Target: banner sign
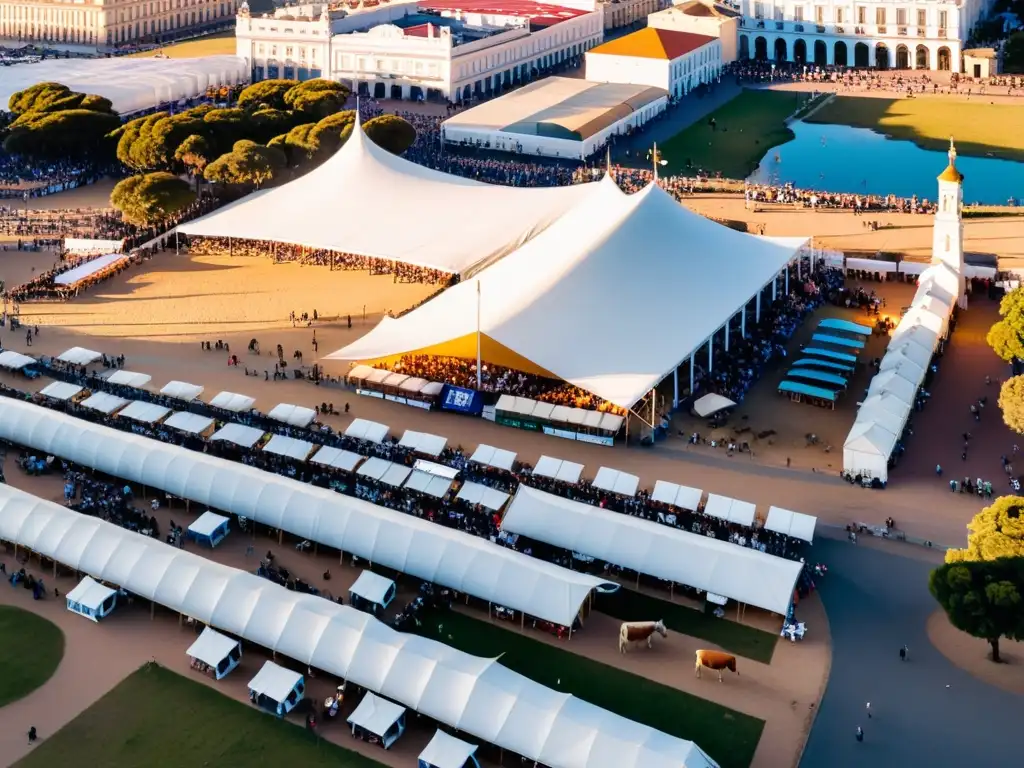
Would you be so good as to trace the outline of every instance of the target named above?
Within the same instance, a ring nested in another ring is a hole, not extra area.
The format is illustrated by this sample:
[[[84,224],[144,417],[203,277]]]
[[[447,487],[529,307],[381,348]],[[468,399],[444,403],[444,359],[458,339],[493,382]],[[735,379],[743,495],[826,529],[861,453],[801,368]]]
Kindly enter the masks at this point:
[[[558,429],[546,426],[543,429],[544,434],[559,437],[564,439],[575,440],[577,439],[577,434],[570,431]]]
[[[576,433],[575,440],[598,445],[609,446],[614,446],[614,438],[609,436],[596,435],[583,433]]]
[[[480,415],[483,408],[483,400],[480,394],[474,390],[445,384],[441,393],[440,400],[442,409],[470,415]]]
[[[370,390],[360,389],[356,389],[357,395],[366,396],[372,397],[378,399],[384,399],[383,393]]]

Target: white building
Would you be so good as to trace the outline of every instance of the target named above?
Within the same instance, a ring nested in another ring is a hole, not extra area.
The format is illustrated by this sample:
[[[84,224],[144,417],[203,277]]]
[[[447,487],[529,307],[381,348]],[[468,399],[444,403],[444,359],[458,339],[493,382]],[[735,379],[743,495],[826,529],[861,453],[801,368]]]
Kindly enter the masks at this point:
[[[603,11],[586,11],[521,0],[416,0],[355,8],[309,5],[280,8],[272,15],[252,17],[246,4],[240,6],[236,28],[237,55],[251,63],[254,81],[280,77],[302,79],[324,77],[353,83],[359,92],[379,98],[433,98],[460,101],[491,94],[564,66],[601,42],[603,35]]]
[[[649,28],[641,30],[601,45],[586,54],[586,78],[591,81],[643,85],[664,89],[674,98],[680,98],[699,85],[711,82],[718,78],[723,67],[721,42],[717,38],[686,32]]]
[[[961,71],[961,52],[972,28],[989,10],[993,0],[817,0],[810,2],[787,0],[743,0],[738,46],[740,58],[846,66]]]
[[[737,45],[739,33],[740,12],[728,6],[708,0],[683,0],[685,1],[649,15],[647,19],[647,26],[652,28],[694,33],[718,38],[722,44],[722,55],[723,63],[728,64],[737,60],[738,56]]]
[[[604,16],[604,26],[606,30],[616,29],[643,21],[651,14],[671,6],[671,0],[552,0],[560,6],[582,10],[593,11],[603,8]]]
[[[445,121],[442,126],[442,138],[446,143],[463,144],[529,155],[583,160],[601,150],[613,136],[625,134],[640,127],[667,108],[668,94],[665,90],[648,86],[613,83],[597,83],[577,78],[548,77],[467,110]]]

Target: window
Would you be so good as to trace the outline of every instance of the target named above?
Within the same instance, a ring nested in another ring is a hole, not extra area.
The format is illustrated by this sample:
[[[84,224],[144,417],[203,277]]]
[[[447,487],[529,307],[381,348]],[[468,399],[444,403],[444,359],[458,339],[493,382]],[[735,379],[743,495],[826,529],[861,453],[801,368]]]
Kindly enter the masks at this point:
[[[755,19],[760,20],[764,19],[764,8],[763,3],[759,2],[754,2],[754,11]]]
[[[840,7],[836,8],[835,19],[836,23],[840,24],[844,23],[844,9]]]
[[[794,17],[795,21],[800,22],[804,22],[804,6],[798,6],[794,8]]]
[[[815,6],[815,23],[820,24],[824,23],[824,6]]]
[[[857,9],[857,24],[866,24],[866,7],[860,5]]]
[[[907,10],[904,8],[898,8],[896,12],[897,15],[896,20],[896,24],[899,26],[906,26],[907,22]]]
[[[886,25],[886,8],[880,7],[876,9],[876,15],[875,23],[878,25]]]
[[[948,11],[939,11],[939,19],[938,26],[941,31],[947,29]]]
[[[917,19],[917,26],[922,28],[926,27],[927,23],[927,15],[926,10],[922,9],[918,9],[916,13]]]
[[[776,7],[774,14],[776,21],[784,21],[784,8],[780,7]]]

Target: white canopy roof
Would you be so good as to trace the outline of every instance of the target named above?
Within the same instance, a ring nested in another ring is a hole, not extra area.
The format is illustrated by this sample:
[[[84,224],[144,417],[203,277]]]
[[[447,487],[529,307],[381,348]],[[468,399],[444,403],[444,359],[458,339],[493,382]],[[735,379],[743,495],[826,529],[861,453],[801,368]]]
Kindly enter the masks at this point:
[[[886,362],[891,358],[905,357],[918,366],[925,369],[929,366],[932,356],[932,351],[930,347],[921,345],[910,338],[895,342],[891,341],[883,358],[880,368],[884,370],[895,364]]]
[[[355,418],[352,422],[346,429],[344,434],[349,437],[378,444],[384,441],[387,436],[389,431],[389,427],[383,424],[359,418]]]
[[[161,405],[140,401],[133,401],[118,413],[118,417],[127,418],[142,423],[149,424],[158,421],[168,415],[172,409]]]
[[[379,479],[381,483],[395,487],[401,487],[412,472],[410,468],[406,466],[394,463],[390,463],[387,469]]]
[[[203,217],[179,226],[178,231],[191,235],[246,238],[299,245],[397,261],[454,273],[464,273],[475,265],[500,259],[549,226],[569,209],[594,191],[594,184],[541,188],[528,188],[491,185],[429,169],[388,153],[369,140],[357,123],[348,141],[337,153],[313,171],[280,187],[256,192]],[[452,211],[473,210],[473,216],[460,219],[457,237],[437,237],[438,223],[449,219]],[[338,227],[337,216],[341,209],[350,220],[361,222],[357,227]]]
[[[83,391],[83,387],[70,383],[57,381],[49,384],[38,392],[39,394],[56,400],[64,401],[69,400],[79,393]]]
[[[440,455],[444,449],[447,442],[447,438],[433,434],[416,432],[408,429],[403,435],[400,441],[399,445],[409,448],[415,452],[436,457]]]
[[[429,495],[436,498],[443,498],[451,488],[452,482],[450,478],[434,475],[418,470],[413,470],[406,481],[404,487],[416,491]]]
[[[215,667],[228,656],[239,645],[239,641],[218,632],[207,625],[196,640],[188,649],[186,653],[189,657],[197,659],[210,666]]]
[[[210,405],[222,409],[233,412],[242,412],[250,410],[253,406],[255,402],[255,398],[239,394],[226,391],[222,391],[210,400]]]
[[[470,757],[474,755],[478,748],[477,746],[458,739],[438,729],[434,736],[418,757],[418,761],[437,768],[463,768]]]
[[[215,530],[226,522],[229,522],[229,518],[215,513],[208,510],[188,526],[188,531],[201,536],[210,536]]]
[[[896,369],[900,376],[911,381],[922,382],[927,370],[927,361],[922,365],[906,353],[906,346],[888,352],[883,356],[880,366],[880,371],[885,371],[891,369]]]
[[[5,350],[0,353],[0,367],[12,370],[17,370],[36,362],[35,358],[10,350]]]
[[[901,414],[889,411],[877,406],[866,407],[862,405],[857,414],[857,422],[877,425],[898,438],[902,433],[910,412],[910,407],[906,405],[906,411]]]
[[[772,506],[769,511],[764,528],[768,530],[784,534],[809,542],[813,541],[817,517]]]
[[[99,583],[89,576],[85,576],[82,581],[66,594],[66,599],[79,604],[90,610],[96,610],[112,595],[116,594],[116,590]]]
[[[916,382],[911,381],[901,376],[896,369],[889,368],[876,374],[871,381],[868,390],[869,396],[889,394],[901,400],[909,405],[914,403],[918,386]]]
[[[347,720],[349,724],[360,727],[373,734],[382,736],[406,713],[406,708],[378,696],[368,691],[359,704]]]
[[[87,365],[96,361],[103,357],[102,353],[80,347],[74,347],[57,356],[57,359],[67,363],[78,365]]]
[[[605,467],[601,467],[592,483],[593,487],[629,497],[635,496],[639,486],[639,477],[634,475]]]
[[[160,393],[172,398],[188,402],[195,400],[205,390],[202,386],[176,380],[172,380],[160,390]]]
[[[392,580],[368,570],[363,570],[350,588],[349,591],[373,603],[383,605],[389,592],[395,587],[395,582]]]
[[[629,515],[581,503],[521,485],[507,509],[502,524],[503,530],[612,563],[652,576],[722,595],[740,602],[783,614],[787,611],[802,564],[728,542],[694,534]]]
[[[736,406],[735,402],[721,395],[712,393],[703,396],[693,403],[693,411],[701,418],[707,417],[725,409]]]
[[[538,684],[489,659],[472,656],[423,637],[400,633],[365,613],[317,597],[288,590],[250,573],[243,572],[30,495],[0,484],[0,540],[13,542],[74,569],[120,586],[137,595],[294,660],[328,672],[408,706],[438,722],[552,768],[707,768],[716,766],[694,743],[673,737]]]
[[[599,183],[601,189],[514,253],[400,318],[385,318],[369,333],[327,359],[371,360],[409,353],[476,336],[478,325],[488,347],[493,342],[534,364],[537,373],[546,371],[619,406],[630,407],[696,349],[794,258],[797,248],[730,229],[690,211],[655,184],[626,197],[610,179]],[[649,282],[636,279],[640,274],[657,275],[658,282],[672,292],[672,300],[651,301]],[[476,342],[464,348],[475,356]]]
[[[350,472],[351,472],[366,458],[358,454],[330,446],[321,446],[310,460],[312,463],[319,464]]]
[[[369,457],[356,471],[357,476],[367,477],[376,480],[380,480],[393,464],[387,460],[376,457]]]
[[[481,484],[466,481],[460,489],[456,497],[472,504],[478,504],[493,511],[499,510],[509,500],[509,494]]]
[[[885,458],[887,460],[899,437],[871,420],[857,420],[854,424],[844,444],[844,456],[847,451]]]
[[[142,388],[153,378],[147,374],[128,371],[123,369],[112,372],[107,381],[112,384],[127,386],[135,388]]]
[[[305,461],[314,448],[314,444],[303,440],[275,434],[271,438],[263,448],[264,452],[270,453],[291,458],[300,461]]]
[[[657,480],[651,496],[652,501],[663,503],[687,510],[697,511],[704,492],[699,489]]]
[[[566,461],[542,455],[533,470],[533,475],[555,479],[568,484],[575,484],[579,482],[584,466],[574,462]]]
[[[284,702],[303,678],[302,674],[280,666],[271,661],[267,661],[256,675],[248,684],[248,689],[256,693],[264,695],[276,702]]]
[[[703,513],[735,524],[749,527],[753,525],[756,511],[756,506],[752,503],[734,499],[714,494],[709,494]]]
[[[471,456],[470,461],[508,471],[512,470],[517,455],[515,452],[497,448],[482,443]]]
[[[203,432],[215,423],[214,419],[203,415],[187,412],[175,412],[163,422],[164,425],[178,430],[188,434],[199,434]]]
[[[302,428],[309,426],[314,420],[316,416],[316,411],[310,408],[289,404],[282,403],[275,406],[267,415],[270,418],[289,425]]]
[[[258,442],[265,434],[263,430],[252,427],[234,423],[228,423],[218,430],[211,436],[210,440],[224,440],[246,448],[250,448]]]
[[[79,403],[82,406],[108,415],[129,403],[128,400],[103,392],[97,392]]]

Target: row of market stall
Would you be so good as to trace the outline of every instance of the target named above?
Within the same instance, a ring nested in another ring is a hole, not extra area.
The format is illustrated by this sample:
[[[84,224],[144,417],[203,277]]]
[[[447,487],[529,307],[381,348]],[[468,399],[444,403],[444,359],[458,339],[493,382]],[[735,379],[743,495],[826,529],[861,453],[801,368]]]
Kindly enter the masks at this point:
[[[827,318],[820,322],[811,338],[811,344],[802,348],[798,359],[794,361],[777,390],[796,402],[809,402],[813,404],[834,409],[838,398],[847,391],[860,354],[865,349],[867,340],[874,332],[871,327],[836,318]]]
[[[625,417],[616,413],[559,405],[511,395],[501,395],[496,403],[494,416],[496,423],[530,431],[540,431],[547,435],[600,445],[612,445],[615,437],[623,428]]]

